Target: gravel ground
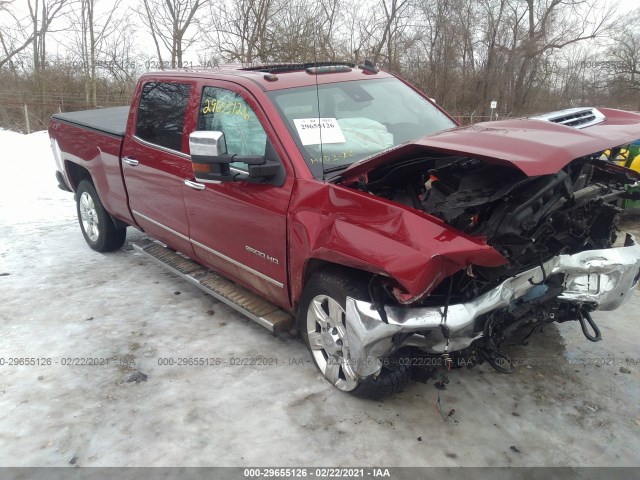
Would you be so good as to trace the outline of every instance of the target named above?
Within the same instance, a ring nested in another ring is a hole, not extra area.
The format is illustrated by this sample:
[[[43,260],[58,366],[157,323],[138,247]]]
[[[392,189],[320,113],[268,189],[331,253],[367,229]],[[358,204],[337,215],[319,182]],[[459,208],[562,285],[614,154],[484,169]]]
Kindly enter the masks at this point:
[[[640,295],[617,311],[595,313],[604,341],[588,343],[575,322],[550,326],[530,340],[528,347],[512,347],[509,352],[520,362],[514,375],[500,375],[487,366],[453,371],[441,400],[445,413],[455,408],[456,423],[444,422],[436,408],[437,391],[432,384],[413,383],[402,393],[382,402],[360,400],[334,390],[316,371],[301,341],[286,335],[276,337],[133,251],[130,243],[144,236],[131,228],[122,251],[101,255],[87,248],[75,220],[75,207],[71,195],[56,190],[44,134],[40,133],[25,137],[0,132],[1,145],[10,152],[0,163],[0,358],[0,466],[280,466],[284,465],[491,466],[638,466],[640,439],[640,331],[637,326]],[[222,365],[177,365],[182,358],[221,359]],[[75,359],[106,359],[102,365],[67,365]],[[27,160],[31,183],[15,186]],[[241,366],[231,364],[241,358],[260,359],[261,365]],[[9,365],[14,358],[32,358],[41,365]],[[639,230],[635,220],[627,226]]]

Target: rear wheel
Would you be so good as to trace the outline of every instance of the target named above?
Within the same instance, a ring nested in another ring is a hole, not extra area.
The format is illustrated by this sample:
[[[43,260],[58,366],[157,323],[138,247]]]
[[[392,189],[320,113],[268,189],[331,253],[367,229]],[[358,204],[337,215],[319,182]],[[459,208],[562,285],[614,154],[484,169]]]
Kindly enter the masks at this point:
[[[346,298],[367,299],[367,291],[363,283],[346,271],[334,269],[318,271],[310,280],[304,290],[298,310],[298,327],[312,355],[315,364],[327,380],[340,390],[365,398],[380,399],[402,390],[410,380],[411,373],[407,362],[400,362],[394,356],[386,360],[378,377],[361,380],[356,374],[349,355],[349,346],[346,331],[347,320],[345,312]]]
[[[126,228],[117,228],[102,204],[92,183],[87,180],[82,180],[78,186],[76,194],[78,220],[84,237],[88,245],[93,249],[100,252],[106,252],[119,249],[124,244],[126,236]]]

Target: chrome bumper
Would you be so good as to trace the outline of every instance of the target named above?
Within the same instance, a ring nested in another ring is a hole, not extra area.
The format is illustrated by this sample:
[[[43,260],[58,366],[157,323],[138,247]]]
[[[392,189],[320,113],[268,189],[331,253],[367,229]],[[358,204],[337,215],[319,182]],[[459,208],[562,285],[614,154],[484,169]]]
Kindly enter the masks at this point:
[[[557,298],[565,301],[578,304],[588,303],[601,310],[614,310],[625,302],[637,286],[640,275],[640,247],[631,234],[627,234],[624,247],[585,251],[574,255],[560,255],[549,260],[541,267],[533,268],[505,281],[497,287],[467,303],[449,305],[446,323],[450,332],[449,351],[457,351],[467,347],[483,333],[473,332],[475,321],[479,316],[500,308],[506,307],[516,300],[524,296],[547,276],[559,273],[565,274],[563,293]],[[347,297],[346,306],[346,325],[350,359],[356,373],[362,378],[379,374],[383,359],[403,345],[414,344],[432,353],[444,353],[446,341],[440,329],[444,307],[409,308],[398,306],[386,306],[385,311],[388,323],[384,323],[375,307],[371,303]],[[427,333],[424,337],[410,338],[399,344],[392,339],[395,335],[418,332]]]

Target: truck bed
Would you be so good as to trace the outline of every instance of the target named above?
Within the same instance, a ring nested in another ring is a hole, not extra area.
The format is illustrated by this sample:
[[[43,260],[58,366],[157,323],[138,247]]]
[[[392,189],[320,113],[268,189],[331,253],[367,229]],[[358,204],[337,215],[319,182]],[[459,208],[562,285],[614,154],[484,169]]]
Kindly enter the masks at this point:
[[[52,115],[53,118],[82,127],[87,128],[123,138],[130,107],[128,106],[62,113]]]
[[[124,139],[129,107],[112,108],[56,114],[51,117],[49,135],[56,143],[54,150],[60,156],[56,159],[58,172],[62,175],[66,171],[64,182],[76,192],[80,179],[85,178],[83,171],[88,172],[106,210],[115,218],[130,224],[135,223],[128,208],[128,201],[122,174],[122,168],[120,156]]]

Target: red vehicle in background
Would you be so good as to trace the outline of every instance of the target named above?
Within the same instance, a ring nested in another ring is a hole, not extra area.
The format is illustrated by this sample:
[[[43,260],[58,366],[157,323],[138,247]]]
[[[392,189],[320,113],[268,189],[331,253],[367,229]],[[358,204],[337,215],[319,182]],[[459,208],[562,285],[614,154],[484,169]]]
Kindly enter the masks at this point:
[[[532,328],[551,322],[578,321],[590,341],[601,339],[590,312],[617,308],[634,292],[640,273],[640,248],[628,234],[622,246],[614,247],[621,202],[634,196],[625,189],[639,181],[639,174],[600,157],[608,149],[612,158],[625,145],[640,137],[640,114],[584,107],[528,119],[506,120],[460,127],[424,94],[396,77],[368,65],[313,63],[204,71],[159,72],[142,75],[130,107],[57,114],[51,118],[49,132],[57,164],[59,187],[75,193],[81,230],[90,247],[103,253],[123,246],[128,225],[146,232],[151,239],[134,247],[272,331],[299,330],[322,374],[339,389],[375,399],[401,390],[419,365],[468,365],[486,361],[504,373],[513,369],[500,348],[503,339],[521,327]]]

